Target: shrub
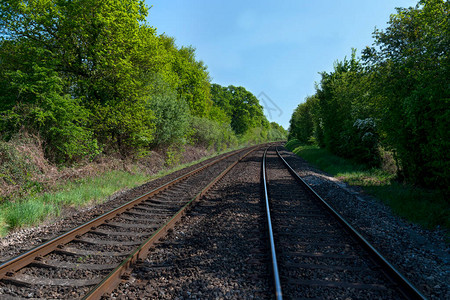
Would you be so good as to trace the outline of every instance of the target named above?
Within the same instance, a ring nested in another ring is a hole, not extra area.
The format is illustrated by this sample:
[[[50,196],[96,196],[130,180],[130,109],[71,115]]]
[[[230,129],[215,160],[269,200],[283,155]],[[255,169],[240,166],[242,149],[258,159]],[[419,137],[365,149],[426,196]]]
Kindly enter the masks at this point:
[[[287,139],[285,133],[279,130],[280,129],[275,129],[271,128],[268,133],[268,140],[271,141],[279,141]]]
[[[268,135],[269,131],[268,129],[261,126],[262,127],[256,127],[248,129],[244,134],[239,137],[240,143],[245,144],[255,144],[264,142],[268,140]]]
[[[178,101],[176,92],[166,88],[162,92],[152,95],[147,101],[148,108],[152,111],[155,117],[154,121],[155,129],[153,145],[156,146],[167,146],[175,143],[180,144],[185,144],[187,135],[188,135],[190,114],[188,104],[182,99]]]
[[[12,136],[24,128],[31,132],[39,134],[45,141],[45,151],[48,157],[55,161],[64,162],[77,160],[85,156],[98,154],[98,147],[91,131],[86,128],[90,116],[88,111],[80,105],[80,100],[63,94],[63,82],[56,72],[33,63],[28,74],[19,70],[7,73],[5,78],[11,82],[4,94],[0,99],[3,103],[0,107],[0,129],[4,134],[3,138],[7,140]]]
[[[41,173],[41,171],[26,153],[20,152],[12,142],[5,142],[0,140],[0,197],[7,198],[14,194],[19,194],[19,196],[26,194],[33,194],[42,190],[42,184],[35,179],[36,175]]]
[[[230,146],[233,146],[237,144],[237,139],[230,125],[225,124],[221,124],[207,118],[195,117],[191,118],[191,129],[192,129],[190,138],[192,142],[198,145],[203,146],[207,148],[213,148],[217,150],[222,150]]]

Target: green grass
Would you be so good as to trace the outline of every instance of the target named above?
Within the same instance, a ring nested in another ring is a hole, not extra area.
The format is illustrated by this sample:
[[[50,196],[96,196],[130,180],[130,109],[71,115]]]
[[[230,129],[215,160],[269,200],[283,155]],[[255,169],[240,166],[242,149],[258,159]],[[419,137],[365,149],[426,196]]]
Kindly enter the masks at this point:
[[[179,165],[170,169],[164,169],[154,175],[150,176],[136,171],[132,173],[124,171],[111,171],[103,173],[95,177],[86,178],[68,182],[55,186],[52,191],[29,197],[5,200],[0,203],[0,236],[4,236],[13,229],[33,226],[60,215],[61,210],[66,207],[81,208],[92,204],[104,202],[109,196],[120,190],[129,189],[138,186],[150,180],[161,177],[173,172],[200,162],[219,154],[235,150],[242,147],[234,147],[189,163]]]
[[[419,224],[430,229],[440,227],[450,230],[450,205],[447,201],[443,192],[436,190],[428,190],[397,182],[395,175],[377,168],[368,168],[365,166],[332,154],[325,149],[321,149],[316,146],[306,145],[302,145],[296,140],[291,140],[286,145],[287,148],[297,155],[302,157],[316,167],[338,178],[351,185],[357,185],[362,187],[365,192],[372,195],[390,207],[395,214],[411,222]]]
[[[55,192],[48,192],[36,196],[7,201],[0,205],[0,234],[4,235],[9,231],[13,229],[35,225],[45,220],[59,215],[62,207],[81,207],[100,202],[117,191],[124,189],[132,188],[149,180],[149,176],[142,174],[133,174],[123,171],[110,171],[95,177],[72,181],[55,187]]]

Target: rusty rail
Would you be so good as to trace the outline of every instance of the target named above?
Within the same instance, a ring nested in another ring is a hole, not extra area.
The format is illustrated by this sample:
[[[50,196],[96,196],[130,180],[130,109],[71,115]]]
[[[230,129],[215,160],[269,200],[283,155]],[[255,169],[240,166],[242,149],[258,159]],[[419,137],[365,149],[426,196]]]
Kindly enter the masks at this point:
[[[234,151],[224,156],[214,160],[183,175],[178,177],[167,183],[155,189],[122,205],[99,216],[94,219],[72,229],[50,240],[0,264],[0,279],[13,274],[22,268],[32,263],[40,257],[44,256],[57,249],[61,245],[63,245],[71,241],[76,238],[76,236],[81,235],[102,224],[106,221],[130,209],[154,195],[187,178],[203,170],[240,152],[244,152],[246,149]],[[257,147],[251,147],[252,151]]]
[[[186,204],[168,221],[162,226],[150,237],[146,240],[104,279],[87,294],[83,299],[100,299],[101,296],[114,290],[122,280],[122,278],[127,278],[129,271],[136,262],[145,258],[153,245],[171,229],[172,229],[181,218],[192,205],[196,201],[200,199],[222,178],[240,161],[256,149],[255,146],[223,171],[215,178],[201,191]]]

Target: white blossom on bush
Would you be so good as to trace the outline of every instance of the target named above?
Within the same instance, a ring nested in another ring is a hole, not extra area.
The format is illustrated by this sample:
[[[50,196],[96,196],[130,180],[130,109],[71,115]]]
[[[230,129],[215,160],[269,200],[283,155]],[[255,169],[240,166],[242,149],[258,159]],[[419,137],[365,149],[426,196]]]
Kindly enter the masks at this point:
[[[368,118],[364,119],[358,119],[354,122],[353,126],[357,128],[359,132],[359,135],[362,141],[366,143],[375,143],[377,142],[376,135],[374,134],[376,130],[376,124],[373,118]]]
[[[360,130],[365,131],[374,130],[376,126],[375,121],[372,119],[374,118],[368,118],[364,119],[358,119],[354,122],[353,126],[357,127]]]

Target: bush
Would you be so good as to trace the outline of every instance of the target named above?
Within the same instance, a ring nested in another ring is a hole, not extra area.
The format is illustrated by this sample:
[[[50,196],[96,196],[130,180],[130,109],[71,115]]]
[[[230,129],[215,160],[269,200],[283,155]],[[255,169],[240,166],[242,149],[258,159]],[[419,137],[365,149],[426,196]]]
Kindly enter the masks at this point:
[[[317,98],[313,97],[308,97],[304,103],[299,104],[292,114],[290,121],[290,126],[289,139],[295,138],[299,140],[304,143],[307,143],[314,134],[314,128],[313,110],[315,107],[317,100]]]
[[[208,148],[212,148],[218,150],[222,150],[228,147],[237,145],[237,139],[230,125],[225,124],[221,124],[207,118],[195,117],[191,118],[191,129],[192,129],[190,138],[192,143]]]
[[[98,147],[91,131],[86,128],[90,116],[88,111],[80,105],[80,100],[63,94],[63,85],[62,80],[55,71],[33,64],[29,73],[18,71],[7,73],[5,80],[9,80],[10,84],[1,99],[2,103],[0,114],[0,130],[5,134],[3,138],[7,140],[24,128],[41,136],[45,141],[45,151],[48,157],[57,162],[70,162],[86,156],[98,154]]]
[[[353,132],[351,136],[354,138],[349,143],[349,147],[354,150],[353,158],[358,162],[367,164],[369,166],[379,166],[380,162],[381,162],[379,150],[378,136],[376,128],[376,124],[373,118],[367,118],[363,119],[357,119],[352,126]]]
[[[400,175],[408,182],[430,188],[439,188],[449,192],[450,180],[450,108],[450,97],[448,84],[450,60],[448,53],[449,37],[448,15],[450,10],[450,2],[442,0],[422,0],[415,7],[397,8],[397,14],[392,14],[385,30],[374,30],[374,47],[367,47],[363,53],[365,61],[375,75],[376,83],[373,87],[374,92],[379,95],[376,107],[379,107],[381,136],[387,149],[394,151],[400,166]]]
[[[167,146],[175,143],[178,144],[184,144],[189,131],[189,120],[190,118],[189,105],[182,99],[178,101],[176,92],[166,88],[159,93],[152,95],[147,101],[148,107],[153,113],[155,117],[154,121],[155,127],[154,140],[152,144],[155,146]]]
[[[271,141],[279,141],[287,139],[285,133],[279,130],[280,129],[275,129],[271,128],[268,133],[268,140]]]
[[[240,136],[239,137],[240,143],[243,144],[255,144],[264,142],[268,140],[268,133],[269,133],[268,129],[261,126],[262,127],[256,127],[248,129],[245,133]]]
[[[41,172],[35,163],[24,153],[19,152],[19,151],[13,143],[9,142],[0,141],[0,200],[2,199],[8,198],[12,195],[18,193],[20,197],[26,194],[33,194],[42,190],[42,184],[37,181],[34,177]]]

